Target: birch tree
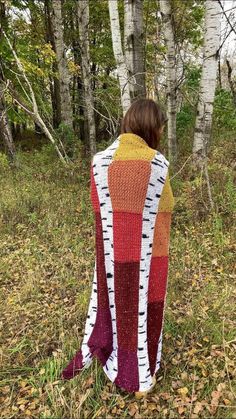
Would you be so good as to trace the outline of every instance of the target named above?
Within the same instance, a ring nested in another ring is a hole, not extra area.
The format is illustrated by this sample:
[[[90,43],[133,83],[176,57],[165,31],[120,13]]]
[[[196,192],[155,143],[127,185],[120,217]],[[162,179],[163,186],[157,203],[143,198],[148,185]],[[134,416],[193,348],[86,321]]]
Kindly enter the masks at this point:
[[[15,160],[15,146],[13,141],[11,128],[8,120],[6,103],[5,98],[5,93],[7,89],[6,84],[4,80],[4,74],[2,68],[3,67],[2,63],[2,59],[0,56],[0,136],[7,150],[9,158],[13,161]],[[8,28],[5,3],[1,2],[0,7],[0,41],[3,42],[3,27]]]
[[[14,161],[15,159],[15,146],[13,141],[12,134],[10,126],[8,119],[6,106],[4,97],[4,93],[6,90],[5,84],[4,84],[0,73],[0,136],[2,139],[4,144],[5,144],[10,160]]]
[[[53,59],[52,68],[53,75],[49,74],[50,90],[52,107],[53,121],[53,127],[58,128],[61,121],[61,110],[60,87],[59,80],[56,76],[57,67],[57,63]],[[45,28],[45,39],[46,43],[50,43],[54,52],[56,51],[55,40],[53,34],[52,20],[50,4],[49,4],[48,0],[44,0],[44,6]]]
[[[167,90],[167,105],[168,127],[168,147],[169,159],[176,162],[177,154],[176,125],[177,101],[177,85],[176,62],[176,58],[175,43],[173,25],[173,19],[171,7],[171,0],[160,0],[160,11],[162,16],[164,37],[167,50],[166,57],[166,68]]]
[[[96,152],[96,132],[95,128],[94,107],[93,95],[92,90],[90,74],[90,61],[89,38],[89,0],[79,0],[78,5],[77,12],[78,10],[79,32],[81,58],[85,97],[84,99],[86,110],[88,124],[90,152],[93,156]]]
[[[108,0],[110,21],[111,30],[112,38],[112,42],[114,55],[116,62],[119,82],[121,94],[121,102],[124,115],[131,104],[130,92],[129,85],[128,76],[128,72],[123,51],[122,47],[121,38],[120,28],[118,7],[117,0]]]
[[[205,5],[204,32],[203,61],[198,102],[194,136],[193,150],[195,165],[201,167],[207,154],[207,147],[209,142],[211,130],[212,121],[213,105],[215,93],[217,73],[217,58],[220,42],[220,5],[218,1],[210,0],[206,0]]]
[[[63,37],[63,26],[62,19],[61,0],[52,0],[52,5],[53,13],[52,17],[53,25],[53,30],[55,42],[56,56],[58,68],[59,78],[60,93],[61,109],[61,120],[64,124],[73,129],[73,118],[71,100],[69,86],[70,79],[65,51],[65,47]]]
[[[131,97],[131,100],[138,97],[146,97],[145,76],[144,47],[143,32],[143,0],[124,0],[124,43],[125,59],[128,71],[130,93]]]

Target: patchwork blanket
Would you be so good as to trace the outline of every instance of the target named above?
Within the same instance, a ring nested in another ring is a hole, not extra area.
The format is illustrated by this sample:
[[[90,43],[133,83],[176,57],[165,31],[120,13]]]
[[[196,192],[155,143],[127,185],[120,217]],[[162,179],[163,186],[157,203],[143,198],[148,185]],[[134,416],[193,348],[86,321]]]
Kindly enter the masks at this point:
[[[71,379],[83,369],[89,367],[94,356],[99,359],[106,375],[115,384],[128,392],[145,391],[152,387],[152,377],[160,367],[162,347],[162,336],[168,276],[169,243],[172,211],[175,204],[169,178],[169,161],[158,151],[149,147],[142,138],[133,133],[122,134],[106,149],[95,154],[91,162],[90,183],[90,195],[95,217],[96,253],[91,294],[81,347],[61,373],[61,379]]]

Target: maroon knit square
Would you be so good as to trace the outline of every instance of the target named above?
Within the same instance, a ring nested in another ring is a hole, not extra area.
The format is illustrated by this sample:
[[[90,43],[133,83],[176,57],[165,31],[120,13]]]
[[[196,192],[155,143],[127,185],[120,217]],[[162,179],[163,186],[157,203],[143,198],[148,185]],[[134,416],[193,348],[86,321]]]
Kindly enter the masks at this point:
[[[98,288],[97,286],[98,296],[98,306],[101,308],[105,308],[105,309],[109,307],[109,303],[107,285],[107,281],[105,265],[104,250],[103,234],[102,229],[102,225],[101,214],[98,212],[95,213],[96,231],[96,256],[97,276],[97,280]]]
[[[115,301],[117,324],[117,333],[118,345],[124,349],[131,351],[137,350],[138,317],[139,293],[139,262],[129,262],[121,263],[115,261],[114,270],[115,292]]]
[[[136,350],[135,353],[127,351],[119,347],[118,348],[118,372],[114,383],[119,386],[123,388],[127,391],[133,392],[134,391],[138,391],[139,387],[139,382],[138,361],[137,354]]]
[[[83,366],[83,356],[82,351],[83,350],[79,349],[74,356],[67,366],[62,370],[61,374],[61,378],[64,379],[70,379],[74,377],[79,374],[80,370],[82,370]]]
[[[87,343],[89,347],[91,353],[95,356],[101,361],[102,365],[106,365],[105,364],[113,349],[112,328],[111,316],[110,309],[101,309],[99,306],[94,327]]]
[[[151,374],[153,374],[155,369],[157,355],[158,343],[160,336],[162,326],[162,322],[164,310],[164,304],[163,300],[158,302],[154,302],[148,303],[147,312],[148,312],[147,325],[148,353],[150,365]]]

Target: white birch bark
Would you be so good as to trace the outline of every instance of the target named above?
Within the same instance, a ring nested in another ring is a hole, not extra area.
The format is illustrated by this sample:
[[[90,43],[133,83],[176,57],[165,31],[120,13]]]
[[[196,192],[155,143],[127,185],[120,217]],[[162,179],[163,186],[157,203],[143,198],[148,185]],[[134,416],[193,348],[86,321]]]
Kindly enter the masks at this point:
[[[209,142],[211,130],[212,121],[213,105],[215,93],[217,74],[217,54],[220,43],[220,5],[218,1],[210,0],[206,0],[205,5],[204,36],[202,73],[201,77],[197,113],[195,128],[193,148],[194,160],[199,161],[196,165],[200,164],[205,158],[207,154],[207,146]]]
[[[124,0],[124,43],[125,59],[128,71],[129,81],[131,100],[135,98],[146,97],[145,76],[144,47],[143,30],[143,0]]]
[[[110,20],[112,39],[113,50],[117,66],[117,70],[120,87],[121,95],[121,102],[124,115],[129,108],[131,104],[128,76],[128,71],[126,65],[122,47],[121,38],[119,18],[118,7],[117,0],[108,0]]]
[[[177,81],[176,66],[176,58],[175,43],[172,19],[171,0],[160,0],[160,10],[162,17],[163,23],[163,27],[165,43],[167,48],[166,61],[167,94],[167,105],[168,127],[168,152],[170,160],[175,161],[177,157],[177,151],[176,128],[176,116],[177,110],[176,105],[177,101],[176,94]]]
[[[69,86],[70,81],[70,77],[67,65],[67,61],[65,53],[65,47],[63,37],[63,27],[61,5],[61,0],[52,0],[52,6],[53,12],[52,17],[54,38],[55,40],[56,58],[58,67],[59,79],[60,90],[61,110],[61,120],[64,124],[73,129],[73,118],[71,100]]]
[[[91,83],[90,72],[90,61],[89,38],[89,0],[79,0],[77,9],[78,13],[79,29],[79,33],[81,56],[82,69],[83,77],[85,98],[84,99],[86,109],[86,113],[88,122],[89,140],[90,152],[92,156],[96,153],[96,133],[95,126],[94,107],[94,103]]]
[[[5,144],[9,157],[13,162],[15,159],[15,146],[13,141],[12,134],[8,119],[4,96],[5,88],[4,84],[0,78],[0,138],[2,138],[4,144]]]

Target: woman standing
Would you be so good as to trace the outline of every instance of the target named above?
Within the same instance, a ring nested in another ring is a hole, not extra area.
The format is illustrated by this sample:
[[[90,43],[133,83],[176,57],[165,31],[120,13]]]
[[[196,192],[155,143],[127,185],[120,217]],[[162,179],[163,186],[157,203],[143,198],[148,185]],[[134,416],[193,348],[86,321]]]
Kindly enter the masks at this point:
[[[121,134],[112,144],[103,151],[96,153],[91,162],[90,190],[96,225],[96,257],[93,284],[83,340],[81,348],[60,375],[64,379],[71,379],[83,368],[87,368],[95,355],[99,359],[108,378],[119,387],[129,392],[135,392],[136,396],[143,395],[153,389],[155,382],[155,374],[160,367],[163,323],[167,286],[170,230],[174,199],[169,178],[169,162],[160,151],[160,138],[165,122],[165,118],[159,106],[152,99],[140,99],[133,102],[123,119]]]

